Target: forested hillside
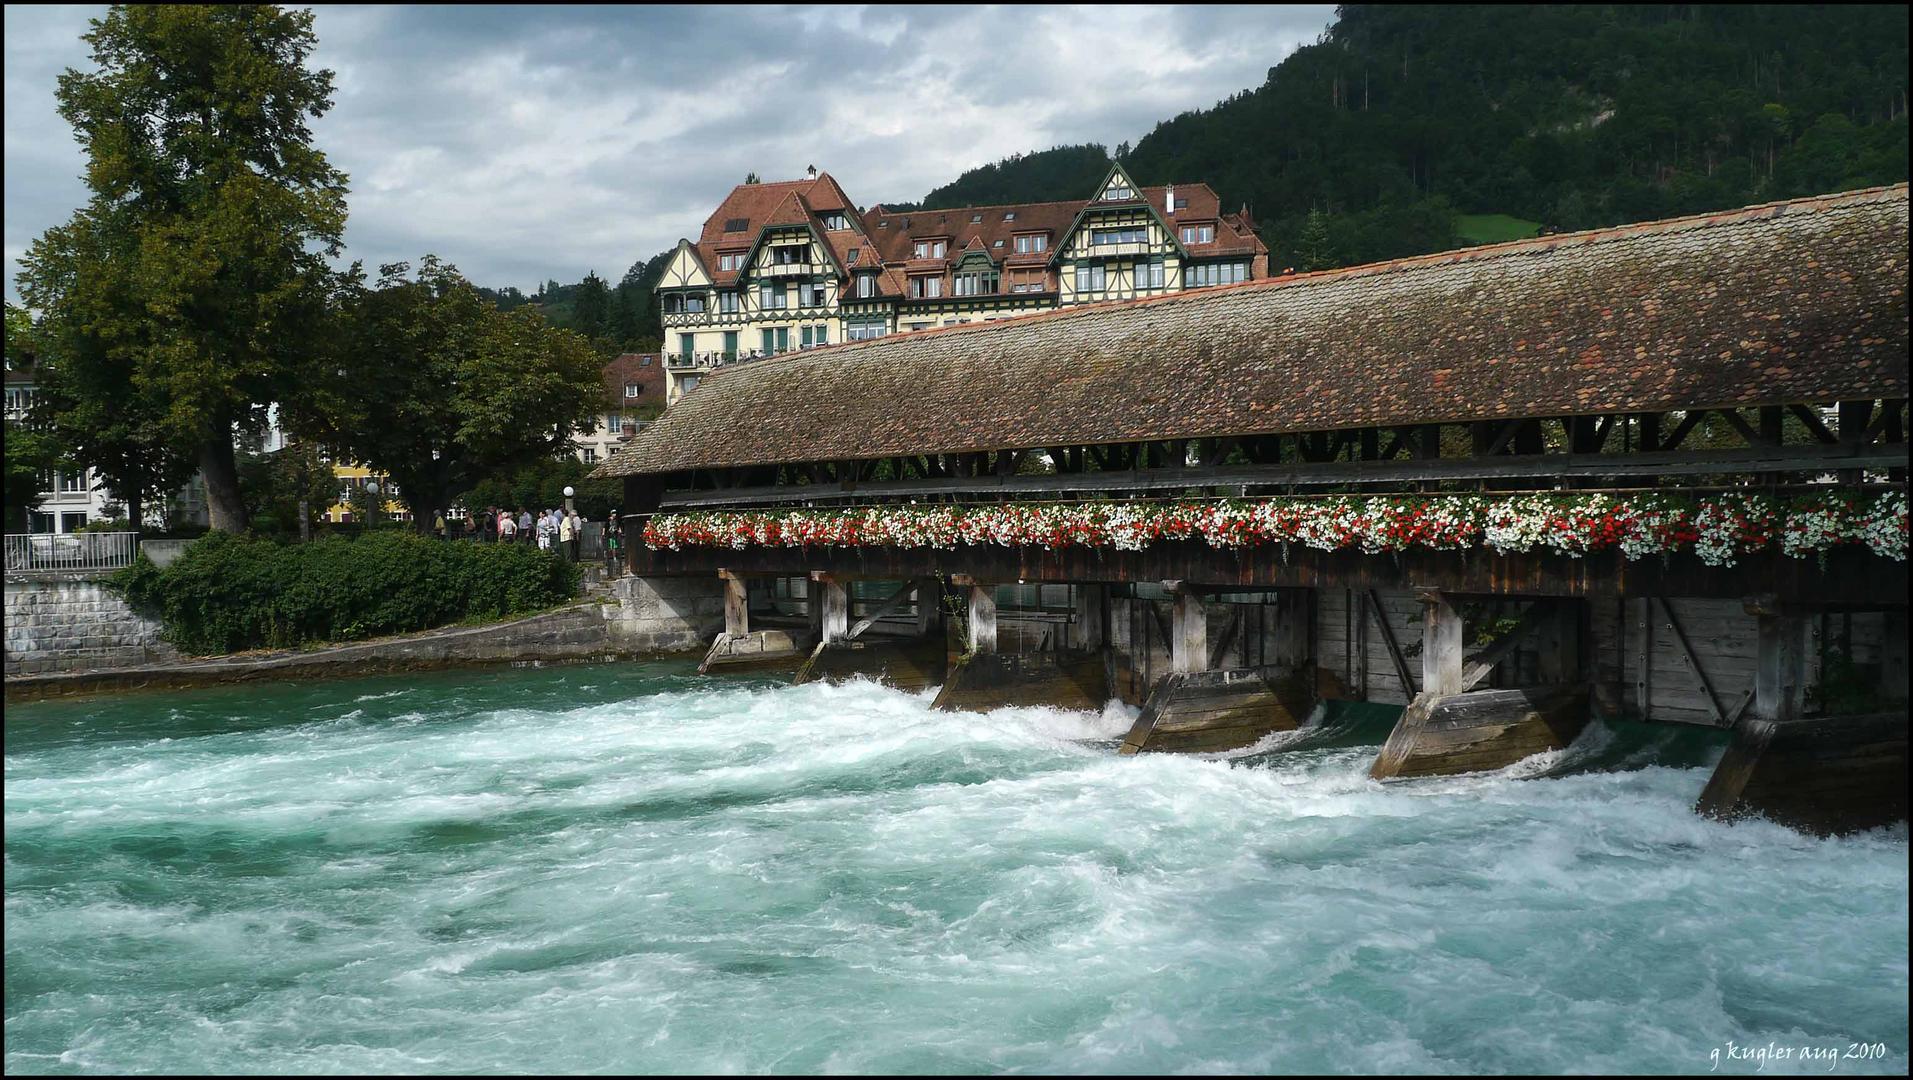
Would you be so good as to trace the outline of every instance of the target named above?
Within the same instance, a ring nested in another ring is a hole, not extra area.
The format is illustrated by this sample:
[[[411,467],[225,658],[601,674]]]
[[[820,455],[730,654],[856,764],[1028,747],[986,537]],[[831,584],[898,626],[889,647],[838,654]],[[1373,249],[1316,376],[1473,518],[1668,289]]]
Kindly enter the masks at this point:
[[[1261,86],[1163,122],[1118,155],[1141,184],[1200,180],[1211,184],[1230,209],[1248,205],[1278,269],[1345,265],[1533,234],[1542,228],[1568,230],[1722,209],[1772,199],[1902,181],[1908,177],[1907,103],[1908,17],[1904,6],[1344,6],[1321,40],[1282,59]],[[1082,198],[1110,160],[1104,147],[1087,143],[1018,155],[965,173],[902,209]],[[654,257],[640,308],[631,300],[613,325],[657,327],[649,290],[662,263]],[[572,326],[575,287],[550,284],[546,303],[555,319]]]

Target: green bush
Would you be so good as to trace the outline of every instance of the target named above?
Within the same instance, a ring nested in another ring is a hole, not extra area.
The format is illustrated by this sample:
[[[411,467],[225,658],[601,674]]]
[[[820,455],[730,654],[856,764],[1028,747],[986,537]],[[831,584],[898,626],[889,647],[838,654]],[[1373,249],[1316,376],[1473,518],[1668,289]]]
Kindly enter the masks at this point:
[[[558,556],[526,545],[478,544],[442,541],[406,531],[375,530],[355,539],[327,537],[303,545],[213,532],[187,549],[176,562],[162,570],[143,557],[111,581],[132,607],[161,620],[166,638],[185,653],[200,655],[351,640],[422,630],[466,620],[490,619],[551,606],[577,595],[578,569]]]

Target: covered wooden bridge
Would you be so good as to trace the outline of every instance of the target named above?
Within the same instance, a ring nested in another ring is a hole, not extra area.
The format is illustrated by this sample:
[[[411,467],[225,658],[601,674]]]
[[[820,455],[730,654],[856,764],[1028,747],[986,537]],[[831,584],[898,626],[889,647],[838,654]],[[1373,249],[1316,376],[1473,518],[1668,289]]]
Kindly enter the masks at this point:
[[[1736,727],[1738,737],[1702,803],[1725,814],[1753,806],[1816,827],[1868,824],[1905,815],[1908,188],[1902,185],[820,348],[728,369],[707,380],[597,472],[625,480],[627,547],[634,574],[723,580],[728,614],[708,664],[804,659],[803,678],[865,671],[908,685],[940,684],[945,708],[1041,701],[1096,707],[1113,695],[1144,705],[1126,750],[1240,746],[1301,721],[1321,696],[1408,704],[1375,769],[1379,777],[1492,767],[1571,740],[1591,715]]]

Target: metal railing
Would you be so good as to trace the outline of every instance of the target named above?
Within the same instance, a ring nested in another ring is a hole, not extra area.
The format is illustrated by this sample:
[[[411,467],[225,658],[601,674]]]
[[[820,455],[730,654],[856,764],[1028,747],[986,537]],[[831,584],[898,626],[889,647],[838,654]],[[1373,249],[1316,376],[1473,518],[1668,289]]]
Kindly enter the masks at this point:
[[[138,549],[138,534],[133,532],[37,534],[9,534],[5,536],[5,569],[10,574],[59,573],[84,573],[116,570],[131,565]]]

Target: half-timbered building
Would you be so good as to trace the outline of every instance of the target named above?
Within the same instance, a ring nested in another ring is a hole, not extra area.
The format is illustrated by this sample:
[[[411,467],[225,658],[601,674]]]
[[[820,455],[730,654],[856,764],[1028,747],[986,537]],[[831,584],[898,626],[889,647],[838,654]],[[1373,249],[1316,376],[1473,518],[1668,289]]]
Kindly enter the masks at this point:
[[[1246,212],[1224,213],[1217,194],[1204,183],[1141,187],[1116,163],[1088,199],[933,210],[859,209],[827,172],[796,181],[738,185],[707,220],[697,241],[681,240],[658,286],[672,401],[723,364],[898,333],[995,320],[1076,304],[1145,297],[1268,277],[1267,252]]]

